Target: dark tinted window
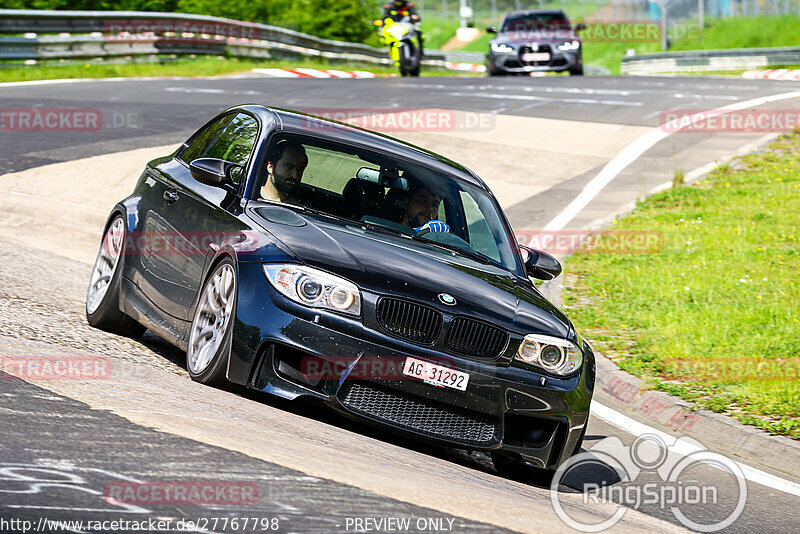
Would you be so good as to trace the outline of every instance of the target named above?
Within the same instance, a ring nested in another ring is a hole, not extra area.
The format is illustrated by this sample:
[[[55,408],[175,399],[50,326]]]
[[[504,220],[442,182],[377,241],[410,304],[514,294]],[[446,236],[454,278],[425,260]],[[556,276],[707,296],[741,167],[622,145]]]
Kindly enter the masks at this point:
[[[302,152],[307,160],[287,203],[311,208],[338,217],[356,221],[429,242],[440,247],[478,256],[492,263],[510,270],[516,270],[516,258],[500,213],[492,199],[485,191],[442,172],[416,163],[393,158],[389,155],[373,153],[368,150],[315,139],[287,135],[273,139],[270,149],[285,140],[302,146]],[[450,226],[447,232],[418,233],[417,229],[432,220],[438,220]],[[253,194],[257,199],[268,178],[265,172]],[[278,160],[276,169],[280,169],[282,157]]]
[[[513,16],[506,18],[500,32],[512,32],[527,31],[539,29],[562,29],[569,30],[570,24],[563,13],[555,12],[550,13],[530,13]]]
[[[204,156],[227,160],[245,166],[251,153],[258,133],[258,123],[256,119],[248,115],[240,113],[232,120],[210,145]]]
[[[225,116],[210,124],[193,139],[185,151],[181,154],[180,158],[185,162],[190,163],[196,159],[203,156],[210,143],[212,143],[222,129],[233,117],[233,114]]]
[[[244,167],[248,161],[258,133],[258,123],[256,119],[248,115],[240,113],[235,115],[229,115],[211,125],[195,139],[187,150],[183,153],[182,159],[189,163],[200,157],[208,157],[220,159],[236,163]],[[237,169],[230,175],[236,184],[240,181],[241,170]]]

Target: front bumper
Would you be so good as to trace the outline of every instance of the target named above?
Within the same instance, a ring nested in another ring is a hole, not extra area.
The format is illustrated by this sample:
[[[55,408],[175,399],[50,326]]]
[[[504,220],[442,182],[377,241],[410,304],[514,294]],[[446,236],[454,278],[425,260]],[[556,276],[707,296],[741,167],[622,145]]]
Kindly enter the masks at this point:
[[[504,53],[490,52],[487,56],[488,68],[489,72],[526,73],[541,71],[563,71],[579,69],[582,65],[582,49],[571,51],[560,51],[555,47],[547,47],[546,52],[550,54],[550,60],[544,61],[526,62],[522,60],[523,49],[517,48],[514,52]]]
[[[478,450],[499,450],[520,455],[531,464],[552,469],[572,454],[588,417],[594,378],[594,357],[589,354],[579,374],[568,378],[559,378],[495,361],[475,361],[405,342],[365,326],[376,305],[379,295],[363,291],[363,320],[296,305],[273,290],[260,272],[260,264],[240,263],[240,283],[237,317],[229,369],[229,380],[289,399],[304,396],[317,398],[348,416],[420,437]],[[438,387],[402,375],[402,366],[408,356],[469,373],[467,391]]]

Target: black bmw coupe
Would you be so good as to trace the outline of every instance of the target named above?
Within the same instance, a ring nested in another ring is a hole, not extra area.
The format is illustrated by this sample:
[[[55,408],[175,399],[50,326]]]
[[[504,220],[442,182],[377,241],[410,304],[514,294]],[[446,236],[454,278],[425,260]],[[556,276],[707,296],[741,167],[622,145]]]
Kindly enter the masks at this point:
[[[244,386],[286,398],[313,397],[352,417],[422,438],[491,453],[498,470],[509,473],[521,465],[552,470],[582,447],[595,378],[595,356],[565,315],[545,298],[529,278],[550,279],[561,273],[560,263],[547,253],[519,247],[499,205],[483,181],[463,166],[426,150],[383,135],[301,113],[255,105],[232,107],[208,122],[174,153],[148,162],[132,194],[118,203],[108,218],[87,294],[86,311],[91,326],[134,337],[149,329],[187,352],[187,369],[193,380],[215,386]]]

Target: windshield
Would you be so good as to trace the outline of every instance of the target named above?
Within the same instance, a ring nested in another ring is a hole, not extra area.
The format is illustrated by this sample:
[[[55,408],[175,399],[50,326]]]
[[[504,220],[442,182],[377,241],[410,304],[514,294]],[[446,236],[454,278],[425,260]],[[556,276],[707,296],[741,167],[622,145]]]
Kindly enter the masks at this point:
[[[501,31],[505,33],[518,33],[529,32],[537,30],[570,30],[571,26],[566,16],[562,13],[554,12],[556,13],[530,13],[512,16],[505,19]]]
[[[512,271],[519,270],[508,232],[494,200],[481,189],[441,172],[417,164],[352,147],[299,136],[283,135],[271,140],[267,166],[253,189],[253,199],[279,202],[336,217],[361,222],[364,226],[383,232],[388,231],[426,242],[432,247],[444,249],[484,263],[490,263]]]

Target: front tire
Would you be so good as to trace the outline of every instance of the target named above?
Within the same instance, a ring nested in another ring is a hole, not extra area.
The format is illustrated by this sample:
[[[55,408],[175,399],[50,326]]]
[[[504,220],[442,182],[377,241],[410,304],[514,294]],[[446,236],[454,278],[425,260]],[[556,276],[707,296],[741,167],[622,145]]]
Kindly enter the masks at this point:
[[[193,380],[214,387],[228,387],[227,370],[232,340],[232,324],[235,318],[237,286],[236,274],[232,260],[225,257],[214,269],[202,288],[191,326],[187,354],[187,371]]]
[[[120,299],[120,285],[123,257],[125,253],[125,239],[126,231],[124,217],[119,213],[109,225],[103,237],[100,248],[93,268],[87,295],[85,310],[88,323],[96,328],[120,335],[131,337],[139,337],[147,329],[122,312],[119,305]]]

